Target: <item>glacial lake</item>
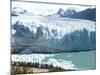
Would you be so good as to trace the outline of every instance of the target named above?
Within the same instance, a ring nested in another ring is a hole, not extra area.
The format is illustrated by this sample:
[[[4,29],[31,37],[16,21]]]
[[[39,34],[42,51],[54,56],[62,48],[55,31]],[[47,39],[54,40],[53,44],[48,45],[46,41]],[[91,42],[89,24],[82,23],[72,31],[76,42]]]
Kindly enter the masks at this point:
[[[92,50],[94,51],[81,52],[77,52],[67,53],[63,53],[49,54],[35,54],[37,53],[33,54],[14,54],[10,55],[12,56],[12,61],[18,61],[23,62],[21,61],[26,62],[35,62],[42,63],[53,64],[55,66],[59,66],[66,69],[74,69],[83,70],[87,70],[96,69],[96,50]]]

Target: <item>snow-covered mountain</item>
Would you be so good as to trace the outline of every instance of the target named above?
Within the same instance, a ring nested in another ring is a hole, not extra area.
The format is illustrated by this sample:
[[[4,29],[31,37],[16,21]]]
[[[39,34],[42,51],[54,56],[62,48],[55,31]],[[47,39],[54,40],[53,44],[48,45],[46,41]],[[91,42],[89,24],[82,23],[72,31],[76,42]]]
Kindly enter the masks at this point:
[[[89,20],[96,21],[96,8],[88,8],[88,9],[78,12],[73,11],[75,10],[71,10],[71,14],[66,15],[66,17],[75,18],[81,19],[85,19]]]
[[[60,8],[57,13],[60,17],[68,17],[72,15],[77,13],[75,9],[71,9],[69,8],[65,10],[64,10],[61,8]]]
[[[71,9],[69,8],[65,10],[64,10],[60,8],[57,13],[57,15],[59,15],[61,17],[65,17],[69,18],[67,17],[71,18],[84,19],[95,21],[96,21],[96,8],[89,8],[82,11],[77,12],[75,9]]]
[[[13,7],[11,12],[11,16],[32,16],[33,14],[33,13],[28,11],[25,9],[18,7]]]
[[[84,19],[95,21],[96,21],[96,9],[94,8],[88,8],[82,11],[76,11],[76,9],[74,8],[70,8],[70,7],[65,9],[61,8],[60,8],[57,10],[52,10],[54,9],[50,10],[46,10],[42,11],[44,10],[40,11],[37,10],[39,12],[34,11],[36,10],[31,11],[27,11],[26,9],[23,9],[19,7],[13,7],[12,10],[11,15],[14,16],[32,16],[36,15],[40,16],[38,15],[45,16],[56,17],[60,17],[69,18],[67,17],[71,18]]]
[[[40,53],[48,53],[65,52],[80,51],[95,50],[95,40],[96,38],[95,33],[96,35],[95,28],[95,22],[87,20],[76,19],[68,18],[59,18],[38,16],[34,16],[30,17],[25,16],[21,17],[23,16],[19,17],[12,17],[12,53],[35,53],[33,52]]]
[[[27,11],[24,9],[18,7],[14,7],[12,10],[11,15],[13,16],[17,16],[21,14],[25,14]]]

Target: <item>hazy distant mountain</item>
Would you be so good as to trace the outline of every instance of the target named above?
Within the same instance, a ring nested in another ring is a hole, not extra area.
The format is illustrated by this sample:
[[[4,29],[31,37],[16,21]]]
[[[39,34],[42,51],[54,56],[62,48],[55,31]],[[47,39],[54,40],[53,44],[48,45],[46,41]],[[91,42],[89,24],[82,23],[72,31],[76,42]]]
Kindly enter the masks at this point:
[[[18,14],[16,14],[12,12],[11,11],[11,16],[18,16]]]
[[[91,9],[89,9],[89,8],[85,10],[72,15],[73,16],[69,16],[72,18],[85,19],[89,20],[96,21],[96,9],[95,8]]]
[[[89,8],[85,10],[79,12],[75,10],[77,9],[72,8],[68,8],[65,10],[61,8],[59,8],[57,12],[52,12],[48,15],[46,15],[46,16],[55,17],[67,17],[71,18],[84,19],[91,20],[92,21],[96,21],[96,8]],[[11,15],[14,16],[24,15],[27,16],[34,16],[34,14],[35,16],[34,11],[30,12],[22,8],[16,7],[15,6],[12,10]],[[46,11],[46,13],[49,13],[49,11]],[[45,16],[45,15],[43,15],[41,16]],[[36,15],[38,12],[37,10],[37,12]],[[43,13],[42,11],[41,13]],[[38,15],[40,15],[39,13]]]
[[[64,17],[65,17],[65,13],[66,14],[64,10],[61,8],[60,8],[57,13],[59,16]]]
[[[12,9],[11,16],[16,16],[27,13],[28,12],[24,9],[17,7],[15,7]]]
[[[74,10],[76,9],[68,9],[65,11],[61,8],[60,8],[57,13],[59,15],[61,16],[59,17],[66,17],[73,16],[71,15],[78,13]]]
[[[85,10],[78,12],[77,12],[73,9],[67,9],[65,12],[64,10],[60,8],[57,13],[60,17],[68,17],[72,18],[85,19],[89,20],[96,21],[96,8],[89,8]]]

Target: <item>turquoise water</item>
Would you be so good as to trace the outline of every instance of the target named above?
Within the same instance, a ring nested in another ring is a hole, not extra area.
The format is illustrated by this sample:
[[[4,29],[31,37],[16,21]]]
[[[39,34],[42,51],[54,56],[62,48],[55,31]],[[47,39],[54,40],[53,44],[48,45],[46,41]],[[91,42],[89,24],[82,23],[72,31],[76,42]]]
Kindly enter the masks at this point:
[[[76,65],[74,66],[78,68],[85,69],[85,70],[88,69],[86,70],[91,69],[95,69],[96,67],[96,52],[94,49],[94,51],[80,52],[66,53],[62,53],[54,54],[54,57],[51,58],[58,60],[61,59],[67,61],[72,61],[72,64]],[[52,57],[44,59],[44,61],[46,61]]]
[[[18,54],[13,54],[12,57],[12,61],[18,61],[23,62],[21,61],[26,62],[33,62],[44,63],[51,64],[55,66],[59,66],[65,69],[72,69],[85,70],[89,70],[97,68],[96,67],[96,50],[91,51],[79,52],[66,53],[68,52],[65,53],[61,53],[51,54],[33,54],[35,53],[31,54],[20,54],[22,55]]]

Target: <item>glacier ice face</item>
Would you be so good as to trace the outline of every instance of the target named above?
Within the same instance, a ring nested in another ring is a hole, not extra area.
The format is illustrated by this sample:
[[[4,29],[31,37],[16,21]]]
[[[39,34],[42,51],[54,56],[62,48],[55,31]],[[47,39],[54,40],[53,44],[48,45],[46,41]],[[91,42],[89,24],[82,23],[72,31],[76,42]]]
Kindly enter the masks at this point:
[[[87,20],[78,19],[66,18],[54,18],[50,17],[36,16],[27,17],[22,16],[24,17],[12,17],[12,40],[12,53],[31,53],[35,52],[44,53],[49,53],[64,52],[69,51],[91,50],[95,49],[95,41],[96,37],[95,26],[95,22]]]

